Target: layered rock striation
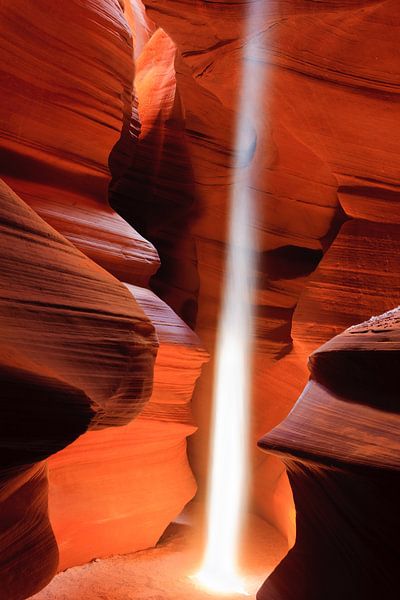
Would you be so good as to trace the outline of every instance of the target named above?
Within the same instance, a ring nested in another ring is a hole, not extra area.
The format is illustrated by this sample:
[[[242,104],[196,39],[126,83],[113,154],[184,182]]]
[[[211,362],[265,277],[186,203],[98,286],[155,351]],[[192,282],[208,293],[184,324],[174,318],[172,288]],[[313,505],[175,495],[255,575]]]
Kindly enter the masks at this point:
[[[135,420],[123,427],[87,432],[72,444],[51,458],[49,462],[49,510],[60,553],[60,569],[87,562],[97,557],[113,554],[122,554],[154,546],[164,530],[194,495],[197,487],[187,459],[186,438],[196,430],[191,413],[190,402],[196,380],[207,357],[197,337],[169,307],[150,291],[136,286],[127,286],[155,327],[159,345],[154,371],[153,390],[150,400]]]
[[[261,588],[256,597],[260,600],[342,598],[375,598],[379,595],[389,599],[397,597],[397,541],[399,524],[396,509],[399,483],[400,451],[399,436],[400,424],[396,370],[399,361],[400,312],[398,308],[346,330],[314,352],[310,358],[311,380],[288,417],[260,441],[262,450],[282,456],[287,468],[297,510],[297,539],[294,547]]]
[[[58,569],[113,552],[133,551],[156,543],[163,530],[195,492],[195,484],[186,456],[186,436],[195,430],[188,403],[205,354],[197,338],[162,301],[144,287],[160,265],[156,248],[121,218],[108,204],[109,168],[116,183],[131,162],[138,142],[140,124],[133,85],[134,67],[132,31],[124,14],[123,3],[112,0],[81,1],[49,6],[45,0],[34,4],[21,0],[1,5],[3,62],[0,75],[3,93],[0,100],[1,174],[6,183],[0,187],[1,248],[1,369],[4,391],[1,412],[1,516],[0,587],[8,600],[23,600],[45,585]],[[159,343],[162,347],[157,364],[153,395],[153,366]],[[45,459],[77,440],[47,463]],[[133,33],[140,47],[140,26]],[[140,421],[129,425],[143,411]]]
[[[113,0],[80,1],[76,0],[65,5],[53,5],[49,13],[47,0],[40,0],[33,5],[25,0],[2,5],[2,90],[0,131],[2,135],[2,177],[38,213],[86,254],[120,279],[144,285],[158,268],[159,262],[156,250],[111,209],[108,203],[109,170],[108,165],[113,147],[121,147],[121,129],[133,140],[137,140],[140,125],[133,90],[134,70],[132,36],[119,3]],[[118,153],[119,161],[116,168],[121,169],[128,158],[123,146]]]
[[[226,247],[226,224],[232,180],[245,176],[246,168],[252,172],[252,189],[258,210],[254,224],[254,237],[258,239],[258,282],[255,303],[257,337],[253,375],[252,441],[283,420],[307,382],[307,356],[340,330],[400,303],[398,283],[398,229],[399,111],[397,99],[399,76],[395,45],[399,25],[393,1],[353,0],[338,2],[200,2],[145,0],[149,15],[174,41],[178,49],[175,61],[176,83],[185,113],[184,135],[189,147],[195,187],[196,212],[191,215],[188,232],[194,241],[200,284],[196,330],[211,351],[214,347]],[[275,523],[293,541],[293,506],[282,463],[277,458],[253,453],[253,510]],[[243,171],[233,172],[234,132],[239,119],[238,99],[245,67],[250,72],[249,80],[265,80],[265,91],[260,109],[247,124],[248,152],[242,157]],[[209,409],[213,379],[211,362],[200,383],[193,406],[200,429],[191,442],[191,458],[200,481],[204,481]],[[246,24],[253,11],[257,11],[250,32]],[[174,190],[174,181],[163,181],[163,187]]]
[[[151,394],[153,365],[157,347],[154,328],[125,286],[93,262],[32,211],[9,187],[2,183],[0,208],[1,234],[0,278],[1,286],[1,371],[3,392],[1,410],[1,531],[0,580],[7,599],[18,600],[27,597],[45,585],[57,569],[58,549],[48,519],[47,483],[45,459],[70,443],[89,428],[100,429],[108,426],[128,423],[141,410]],[[21,578],[20,572],[29,572],[29,577]]]
[[[18,0],[1,5],[3,25],[0,115],[2,176],[19,198],[5,186],[3,232],[5,236],[4,291],[4,376],[12,393],[26,411],[31,411],[24,389],[46,389],[46,401],[36,408],[52,415],[75,415],[51,433],[46,420],[5,453],[3,523],[13,523],[3,531],[12,554],[5,554],[2,570],[11,600],[20,600],[50,577],[57,562],[55,541],[47,519],[45,458],[92,429],[50,461],[50,511],[64,567],[111,551],[125,551],[152,544],[172,516],[195,491],[185,455],[185,436],[200,426],[190,445],[191,461],[204,492],[213,363],[206,369],[196,392],[193,421],[187,402],[205,356],[189,329],[145,286],[149,286],[195,330],[213,355],[227,243],[226,229],[232,183],[251,174],[251,189],[257,208],[253,230],[257,245],[256,335],[252,403],[252,509],[279,528],[292,544],[295,536],[293,499],[281,458],[256,451],[255,440],[283,420],[307,382],[307,356],[344,328],[399,304],[398,129],[397,17],[394,0],[261,2],[250,32],[245,25],[255,2],[146,0],[147,16],[140,1],[78,0],[49,6],[47,1]],[[252,80],[266,80],[262,106],[245,126],[249,136],[237,172],[235,140],[243,68],[248,68]],[[337,395],[355,399],[356,389],[334,389],[329,360],[322,371],[327,379],[310,385],[311,398]],[[160,342],[152,398],[145,407],[156,344],[150,321],[154,322]],[[371,393],[367,403],[361,362],[357,374],[365,410],[375,409]],[[31,568],[30,587],[16,575],[22,555]],[[150,501],[150,483],[155,483],[169,493]],[[98,482],[103,476],[111,492],[100,502]],[[86,544],[80,553],[76,541],[84,523]],[[15,414],[7,412],[4,422],[10,430]],[[65,496],[70,499],[71,515],[63,509]],[[114,277],[131,285],[132,296]],[[23,534],[23,522],[36,524]],[[300,512],[302,500],[292,484]],[[139,420],[127,422],[142,410]]]

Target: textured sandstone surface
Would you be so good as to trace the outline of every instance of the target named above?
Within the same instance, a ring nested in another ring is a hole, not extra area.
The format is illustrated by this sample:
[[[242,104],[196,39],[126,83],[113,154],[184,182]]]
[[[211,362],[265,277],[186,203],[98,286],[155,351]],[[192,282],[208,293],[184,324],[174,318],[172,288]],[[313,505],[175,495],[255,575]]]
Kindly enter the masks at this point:
[[[174,312],[152,292],[138,287],[128,286],[145,313],[155,326],[160,346],[155,363],[153,391],[150,400],[135,421],[123,427],[88,432],[72,444],[51,458],[49,462],[49,506],[50,518],[59,547],[60,557],[60,570],[104,556],[126,553],[154,546],[169,523],[180,513],[184,506],[194,496],[196,485],[187,459],[186,439],[195,429],[189,404],[195,382],[200,373],[202,363],[208,358],[198,338]]]
[[[258,453],[254,442],[286,417],[308,380],[307,356],[344,328],[400,304],[398,179],[400,154],[397,44],[399,22],[396,0],[261,1],[262,11],[254,21],[252,45],[245,33],[246,12],[254,3],[189,0],[145,0],[146,8],[134,0],[76,0],[66,3],[15,1],[1,4],[3,52],[0,109],[2,177],[24,201],[64,238],[49,229],[44,261],[37,242],[36,217],[31,211],[5,248],[4,378],[21,386],[18,401],[28,413],[33,407],[22,400],[26,389],[48,390],[40,409],[60,419],[74,405],[74,419],[49,431],[47,416],[42,426],[25,432],[3,456],[17,452],[18,464],[4,467],[5,516],[16,506],[11,528],[4,531],[5,544],[25,538],[39,549],[4,557],[10,600],[21,600],[54,573],[57,549],[47,519],[44,459],[86,430],[90,421],[95,428],[51,460],[50,512],[61,543],[62,564],[69,565],[107,551],[108,543],[119,553],[154,543],[163,527],[196,489],[186,459],[186,436],[199,426],[190,443],[190,459],[200,486],[199,499],[204,495],[213,362],[208,365],[197,387],[192,415],[187,402],[205,356],[191,332],[153,294],[137,286],[149,286],[195,330],[209,352],[213,354],[227,241],[226,228],[232,180],[250,173],[257,206],[253,233],[257,243],[256,339],[253,375],[251,508],[271,522],[293,543],[295,536],[293,499],[284,464],[277,456]],[[364,400],[361,409],[351,404],[351,418],[375,420],[378,379],[373,373],[386,373],[380,384],[389,407],[395,402],[390,385],[392,364],[385,353],[374,353],[375,369],[357,341],[351,369],[343,352],[315,354],[310,361],[315,381],[308,387],[316,442],[321,412],[328,405],[338,427],[348,397]],[[232,168],[243,55],[253,80],[267,74],[263,105],[247,126],[248,144],[237,173]],[[309,512],[309,498],[317,494],[314,485],[299,487],[288,468],[299,514]],[[150,394],[146,370],[156,349],[147,313],[160,338],[152,398],[143,410],[143,399]],[[31,588],[15,574],[26,561],[27,552],[32,563]],[[148,500],[155,481],[169,481],[166,497]],[[338,368],[352,371],[357,383],[335,384]],[[86,257],[129,284],[143,311],[120,284]],[[323,517],[346,529],[333,506]],[[116,430],[102,427],[125,423],[142,408],[141,418]],[[101,476],[112,491],[100,499]],[[87,524],[81,555],[75,542]],[[339,475],[335,490],[348,484],[347,474]],[[365,369],[369,371],[369,394],[363,385]],[[317,498],[315,513],[332,487]],[[63,496],[70,498],[71,514],[65,512]],[[6,189],[5,197],[28,209]],[[34,523],[28,535],[20,523]],[[6,200],[4,229],[10,224]],[[383,541],[374,529],[375,548]]]
[[[22,368],[26,357],[28,370],[37,368],[48,376],[77,387],[91,399],[95,414],[93,421],[95,427],[124,424],[140,411],[151,392],[152,370],[157,344],[154,328],[125,286],[89,259],[39,217],[2,183],[1,216],[5,243],[2,249],[2,288],[3,292],[2,343],[5,349],[11,348],[11,356],[16,355],[16,364]]]
[[[174,63],[176,54],[176,47],[170,37],[161,29],[155,30],[154,23],[150,32],[146,31],[148,39],[136,61],[135,87],[138,97],[138,107],[141,123],[141,133],[137,144],[132,149],[132,140],[126,139],[127,147],[131,146],[133,158],[127,170],[118,178],[113,180],[110,190],[110,200],[114,208],[128,221],[136,226],[156,246],[161,258],[161,267],[152,280],[152,288],[193,327],[196,319],[199,280],[195,245],[188,229],[196,211],[195,194],[195,183],[193,175],[189,148],[184,126],[186,117],[177,85]]]
[[[1,183],[0,213],[2,248],[0,259],[1,320],[1,366],[3,397],[1,408],[1,533],[3,553],[0,560],[0,579],[8,600],[24,598],[44,585],[54,573],[57,564],[58,550],[48,521],[46,467],[41,461],[71,442],[87,429],[128,423],[140,410],[151,394],[153,366],[157,345],[153,326],[125,287],[100,267],[94,263],[32,211],[9,187]],[[30,577],[21,579],[19,572],[29,569]]]
[[[186,437],[195,429],[187,404],[205,356],[195,335],[153,294],[138,287],[129,289],[114,278],[144,286],[160,265],[157,250],[120,217],[108,204],[109,166],[116,181],[132,159],[140,128],[133,88],[134,69],[132,35],[121,4],[113,0],[74,0],[67,5],[18,1],[1,5],[3,62],[0,74],[3,92],[0,99],[1,175],[14,191],[2,183],[0,200],[2,249],[0,266],[2,305],[1,372],[5,393],[2,405],[1,528],[0,586],[9,600],[22,600],[45,585],[57,569],[59,545],[61,567],[114,551],[130,551],[154,544],[166,526],[195,492],[195,484],[186,457]],[[164,348],[160,356],[151,407],[143,414],[141,426],[128,431],[128,423],[145,407],[153,388],[153,364],[159,343],[151,321],[158,321]],[[65,457],[50,463],[51,479],[49,493],[45,460],[89,429]],[[149,316],[136,304],[135,295],[141,296]],[[88,546],[78,551],[83,531]],[[86,437],[99,441],[86,447]],[[169,495],[163,495],[164,485],[170,485]],[[112,436],[109,426],[120,426]],[[157,496],[153,482],[158,481],[160,486]],[[76,485],[70,486],[73,472]],[[63,480],[67,462],[70,468]],[[55,536],[49,523],[48,508]]]
[[[51,225],[73,242],[78,248],[119,278],[144,285],[157,269],[159,262],[156,250],[120,218],[108,205],[107,196],[110,153],[118,144],[122,127],[132,139],[137,139],[139,122],[132,94],[134,67],[132,56],[132,35],[117,0],[73,1],[66,3],[53,3],[50,11],[48,1],[40,0],[34,4],[26,0],[5,3],[1,6],[3,63],[0,76],[2,88],[0,124],[2,165],[1,173],[6,182]],[[122,151],[119,163],[127,160]]]
[[[396,598],[398,594],[397,575],[397,541],[399,522],[396,508],[399,482],[400,457],[397,367],[399,363],[400,307],[346,330],[318,349],[310,358],[311,380],[288,417],[260,441],[260,446],[268,452],[276,453],[284,457],[294,495],[297,514],[297,539],[294,547],[261,588],[257,596],[258,600],[300,599],[337,598]]]
[[[259,3],[262,12],[253,22],[253,44],[246,38],[245,17],[256,3],[146,0],[149,15],[177,44],[176,83],[185,114],[184,132],[189,148],[195,186],[194,203],[187,235],[194,243],[200,283],[196,330],[213,354],[226,242],[225,223],[229,208],[230,180],[243,174],[231,172],[233,148],[243,53],[254,80],[266,73],[264,104],[248,126],[251,163],[242,167],[252,169],[258,212],[253,228],[259,243],[256,319],[257,340],[254,364],[253,440],[285,417],[307,381],[307,356],[343,328],[399,304],[398,199],[399,144],[398,125],[400,114],[397,100],[399,75],[395,44],[398,33],[398,19],[394,1],[355,0],[311,3],[306,1]],[[275,458],[257,456],[254,451],[254,481],[253,508],[277,524],[293,540],[293,507],[282,464]],[[201,380],[195,397],[194,412],[200,430],[190,441],[191,459],[200,482],[204,480],[209,408],[213,377],[211,361]],[[148,136],[148,145],[159,149],[157,141]],[[159,179],[162,189],[175,183]]]
[[[389,310],[400,301],[400,225],[353,219],[343,225],[334,241],[312,276],[301,297],[294,314],[292,332],[294,337],[303,347],[308,354],[345,328],[368,318],[370,315]]]

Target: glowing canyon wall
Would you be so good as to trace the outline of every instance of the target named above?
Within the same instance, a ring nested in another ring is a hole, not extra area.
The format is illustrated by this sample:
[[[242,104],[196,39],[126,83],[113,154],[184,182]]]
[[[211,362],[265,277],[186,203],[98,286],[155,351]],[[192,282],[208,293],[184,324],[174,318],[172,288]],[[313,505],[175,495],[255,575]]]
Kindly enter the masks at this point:
[[[226,239],[225,225],[232,177],[242,177],[246,168],[251,169],[258,208],[253,234],[258,237],[258,280],[256,296],[256,351],[254,360],[252,421],[254,446],[257,439],[284,418],[308,381],[307,356],[322,343],[349,326],[397,306],[400,302],[399,215],[398,201],[400,136],[398,126],[400,114],[398,102],[399,61],[395,50],[399,24],[395,3],[357,0],[310,2],[306,0],[260,2],[204,2],[145,0],[149,16],[175,40],[178,50],[175,62],[177,84],[185,109],[185,126],[196,187],[196,213],[190,230],[196,245],[200,284],[196,330],[208,348],[213,348]],[[254,451],[251,508],[280,527],[291,543],[294,539],[293,506],[284,466],[276,458]],[[233,132],[240,115],[236,113],[243,57],[253,79],[267,71],[263,110],[248,124],[249,152],[243,158],[243,174],[232,173]],[[207,445],[208,411],[203,409],[211,396],[212,361],[202,376],[194,400],[194,412],[200,427],[190,443],[191,461],[200,480],[204,479],[204,450]],[[245,19],[257,3],[261,13],[254,26],[252,45],[244,37]]]
[[[88,561],[95,557],[137,550],[154,545],[168,524],[193,496],[197,488],[186,457],[186,437],[196,429],[188,403],[206,354],[194,332],[146,286],[160,264],[154,246],[135,231],[108,205],[109,165],[116,181],[132,159],[140,128],[133,91],[134,62],[131,30],[117,1],[73,2],[61,6],[21,1],[1,5],[3,53],[1,115],[2,144],[1,233],[2,323],[1,368],[3,372],[1,498],[1,540],[0,577],[2,593],[10,600],[24,599],[45,585],[58,569]],[[44,460],[61,449],[50,461]]]
[[[232,179],[244,177],[250,170],[258,209],[253,229],[257,245],[256,335],[251,420],[252,454],[250,508],[284,532],[290,546],[295,540],[294,505],[285,465],[276,454],[260,452],[255,442],[285,418],[307,383],[307,356],[344,329],[400,304],[400,214],[398,202],[400,155],[397,40],[400,22],[395,0],[265,1],[251,44],[244,37],[246,15],[255,3],[196,0],[146,0],[145,7],[137,0],[73,0],[66,2],[12,0],[1,3],[2,48],[0,117],[2,186],[1,191],[1,364],[4,386],[1,420],[1,527],[0,580],[9,600],[22,600],[44,585],[57,570],[101,555],[135,550],[154,545],[166,526],[193,496],[196,488],[186,453],[186,438],[190,433],[189,459],[199,485],[199,500],[204,497],[213,366],[211,357],[189,403],[207,351],[213,356],[227,239],[226,228]],[[242,168],[233,173],[234,133],[239,118],[237,103],[243,57],[253,79],[267,71],[263,108],[248,125],[248,148],[240,158]],[[304,503],[290,475],[300,520]],[[272,600],[273,592],[267,586],[260,597]],[[29,565],[30,578],[17,575]]]

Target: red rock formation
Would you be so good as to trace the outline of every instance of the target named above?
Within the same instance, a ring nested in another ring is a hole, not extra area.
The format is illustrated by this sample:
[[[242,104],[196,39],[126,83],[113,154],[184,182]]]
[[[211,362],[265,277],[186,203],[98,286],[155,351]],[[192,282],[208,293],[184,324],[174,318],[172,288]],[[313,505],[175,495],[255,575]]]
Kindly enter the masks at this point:
[[[347,330],[317,350],[310,358],[311,381],[286,420],[264,437],[259,444],[265,451],[283,455],[294,495],[297,514],[297,539],[294,547],[265,583],[257,595],[258,600],[301,600],[366,598],[371,600],[380,597],[397,598],[397,563],[398,521],[397,512],[400,460],[397,370],[400,354],[400,312],[399,308]]]
[[[172,310],[151,292],[141,288],[128,286],[155,326],[160,344],[155,366],[153,391],[150,401],[135,421],[121,428],[89,432],[49,460],[49,500],[50,516],[60,551],[60,569],[87,562],[96,557],[127,553],[155,545],[166,527],[194,495],[196,485],[186,457],[186,437],[195,430],[189,405],[194,385],[206,356],[197,337]]]
[[[2,133],[2,174],[7,183],[48,222],[74,243],[77,247],[120,279],[144,285],[158,267],[158,256],[154,248],[122,220],[108,205],[107,192],[109,181],[108,163],[111,149],[118,144],[122,126],[133,140],[137,137],[139,123],[132,97],[133,66],[131,34],[118,2],[111,0],[91,2],[73,1],[65,4],[54,4],[49,13],[47,0],[39,0],[34,6],[25,0],[2,4],[2,45],[3,57],[1,78],[2,90],[0,129]],[[119,154],[121,163],[126,159],[122,150]]]
[[[3,36],[2,89],[0,115],[2,175],[25,202],[4,186],[1,198],[3,249],[0,268],[3,298],[1,368],[10,398],[2,413],[4,447],[1,480],[2,542],[10,549],[0,555],[0,581],[8,600],[21,600],[44,585],[57,568],[57,542],[61,548],[61,566],[112,552],[134,550],[155,543],[164,528],[194,493],[194,481],[186,459],[186,436],[194,430],[187,403],[205,357],[195,338],[155,296],[135,287],[152,319],[158,322],[164,349],[159,358],[158,372],[164,386],[156,382],[152,405],[132,429],[125,425],[143,409],[152,387],[152,368],[157,345],[153,327],[126,287],[101,268],[130,283],[145,285],[160,263],[155,249],[108,206],[109,162],[116,182],[132,159],[139,128],[136,103],[132,90],[133,72],[132,37],[120,4],[113,0],[80,1],[50,7],[43,0],[35,4],[20,0],[2,5]],[[127,445],[113,471],[106,461],[103,475],[110,487],[102,502],[85,504],[84,499],[99,489],[89,484],[99,473],[99,459],[118,455],[122,439]],[[53,461],[49,507],[56,534],[55,541],[47,516],[47,486],[44,459],[72,441],[89,428],[93,430]],[[81,466],[80,444],[86,448],[87,439],[104,439],[104,449],[89,447],[93,470]],[[71,491],[62,475],[65,464],[77,479],[68,514],[66,498]],[[87,546],[71,551],[69,540],[77,541],[75,528],[87,532]],[[153,496],[155,479],[171,488],[168,496]],[[28,422],[15,433],[18,416],[8,408],[12,401]],[[133,481],[142,486],[143,496],[132,491]],[[129,503],[131,511],[125,523],[120,518]],[[117,425],[123,427],[112,433],[103,428]],[[129,479],[126,469],[136,469],[135,478]],[[128,451],[134,437],[134,457]],[[20,578],[21,571],[30,572],[29,578]],[[179,373],[179,386],[170,380]]]
[[[245,11],[255,3],[175,0],[146,0],[152,23],[136,3],[100,0],[53,5],[18,0],[1,6],[4,22],[1,115],[3,176],[25,201],[77,247],[123,281],[145,286],[158,267],[157,246],[164,266],[150,284],[197,331],[209,350],[213,352],[226,247],[226,224],[232,180],[251,170],[258,211],[253,231],[259,242],[252,426],[253,441],[284,418],[307,380],[306,356],[342,328],[399,303],[397,249],[399,237],[397,207],[399,139],[396,134],[399,117],[395,94],[398,78],[395,45],[398,26],[394,0],[368,0],[261,2],[262,12],[254,22],[254,45],[245,40]],[[178,405],[171,393],[174,365],[168,359],[181,354],[163,338],[156,374],[168,386],[158,387],[141,420],[123,429],[125,452],[134,430],[138,436],[136,457],[125,455],[127,465],[136,467],[145,448],[139,437],[170,431],[178,450],[173,468],[186,479],[181,496],[170,500],[168,516],[182,505],[193,489],[184,456],[184,439],[192,427],[187,407]],[[54,487],[54,519],[65,542],[64,565],[84,558],[107,550],[103,539],[109,525],[100,523],[112,506],[112,499],[92,517],[99,535],[80,557],[67,545],[74,539],[59,505],[68,472],[96,477],[100,472],[90,440],[104,436],[106,456],[113,457],[116,431],[88,433],[77,443],[76,465],[70,448],[54,459],[54,483],[59,475],[59,493]],[[293,505],[283,463],[278,459],[253,452],[254,489],[252,507],[293,539]],[[243,53],[254,80],[268,73],[264,104],[248,126],[248,146],[237,174],[233,172],[234,138]],[[207,438],[212,379],[212,362],[198,388],[193,414],[200,431],[191,444],[191,459],[201,483],[206,473]],[[96,395],[103,363],[88,372],[89,358],[77,361],[64,393],[80,397],[79,406]],[[105,468],[121,516],[126,498],[135,498],[121,470],[115,477]],[[168,513],[156,517],[149,538],[138,530],[132,549],[155,538]],[[107,204],[108,162],[112,171],[111,206],[141,233],[131,229]],[[139,106],[132,92],[133,67],[131,31],[134,36]],[[76,527],[86,490],[77,486],[74,499]],[[40,366],[62,369],[51,346]],[[148,295],[144,310],[159,311],[161,305]],[[200,365],[188,374],[186,398]],[[117,354],[125,354],[118,337],[112,337]],[[93,320],[105,311],[97,305],[92,308]],[[125,530],[133,534],[133,510]],[[79,443],[89,456],[82,465]],[[179,344],[187,352],[186,332]],[[114,415],[105,424],[120,423]],[[71,330],[77,319],[69,315]],[[194,351],[195,362],[204,360]],[[124,537],[120,547],[129,548]]]
[[[55,573],[58,562],[58,550],[48,518],[47,501],[47,479],[45,466],[41,463],[18,468],[1,465],[0,504],[1,529],[0,533],[1,549],[0,576],[4,597],[14,600],[21,600],[41,589],[50,581]],[[29,564],[29,579],[22,578],[20,573],[25,573]]]
[[[1,291],[1,371],[3,390],[1,417],[1,479],[2,546],[5,550],[0,559],[0,580],[9,600],[19,600],[35,592],[51,578],[57,565],[57,547],[47,518],[47,487],[45,465],[40,461],[71,442],[87,429],[126,424],[138,413],[150,395],[156,342],[153,327],[126,288],[84,255],[40,218],[2,182],[0,209],[2,248],[0,259]],[[20,578],[20,571],[29,568],[30,578]]]
[[[400,302],[396,276],[399,234],[390,224],[397,222],[396,197],[398,186],[398,110],[395,93],[398,77],[395,43],[397,20],[393,2],[355,1],[310,3],[305,1],[259,3],[263,14],[253,21],[256,42],[250,46],[245,39],[245,12],[253,3],[187,2],[183,1],[145,0],[150,17],[173,38],[180,56],[176,61],[177,83],[186,116],[185,135],[189,145],[199,210],[190,232],[195,241],[200,281],[199,309],[196,330],[209,348],[213,347],[225,242],[225,218],[228,210],[230,170],[243,48],[254,80],[268,73],[263,106],[248,128],[251,146],[252,127],[258,136],[252,165],[259,210],[257,224],[260,250],[258,308],[253,407],[254,438],[283,419],[308,379],[305,367],[308,354],[343,328]],[[255,494],[253,507],[275,523],[292,538],[290,492],[284,489],[284,468],[275,459],[254,457]],[[204,473],[204,461],[212,380],[212,362],[200,383],[194,409],[200,432],[192,439],[192,459],[198,476]],[[373,255],[383,250],[383,274],[376,278]],[[321,258],[321,251],[327,252],[308,289],[307,278]],[[359,221],[344,226],[333,246],[328,249],[344,220],[350,217]],[[292,337],[295,352],[281,359],[289,349]],[[305,263],[301,275],[295,266],[302,259]],[[282,389],[282,382],[293,377],[291,385]],[[327,280],[334,278],[334,288]]]
[[[367,318],[370,314],[379,313],[380,309],[388,310],[400,300],[400,226],[389,223],[376,223],[363,220],[351,220],[343,225],[338,235],[310,280],[297,306],[294,316],[292,332],[295,338],[303,347],[308,354],[321,344],[340,332],[344,328]]]
[[[139,101],[139,111],[141,122],[141,132],[138,144],[133,145],[130,139],[132,162],[124,174],[112,182],[110,200],[114,208],[156,245],[161,257],[161,268],[152,279],[151,285],[185,320],[191,326],[195,325],[199,282],[196,260],[196,249],[189,228],[195,213],[195,187],[184,126],[185,120],[180,96],[176,86],[176,78],[174,64],[176,48],[171,39],[160,29],[154,32],[154,25],[152,34],[137,60],[135,86]]]

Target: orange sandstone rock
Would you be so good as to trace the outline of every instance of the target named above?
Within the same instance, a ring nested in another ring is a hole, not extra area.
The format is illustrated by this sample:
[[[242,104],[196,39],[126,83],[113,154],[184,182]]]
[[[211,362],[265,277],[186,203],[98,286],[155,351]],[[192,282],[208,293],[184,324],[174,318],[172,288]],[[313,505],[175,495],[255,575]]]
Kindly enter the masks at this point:
[[[60,569],[87,562],[96,557],[132,552],[155,545],[166,527],[194,495],[196,486],[186,455],[186,439],[195,429],[189,404],[195,382],[200,373],[201,366],[207,357],[197,337],[173,311],[150,291],[138,287],[128,286],[148,316],[155,325],[160,345],[155,366],[153,392],[150,401],[135,421],[123,427],[89,432],[49,460],[49,513],[60,551]]]
[[[299,599],[316,600],[322,595],[329,600],[340,597],[345,599],[358,598],[374,599],[380,595],[390,599],[398,597],[397,564],[398,524],[397,507],[400,460],[397,367],[399,360],[399,339],[400,309],[398,308],[348,329],[325,344],[310,357],[311,380],[288,417],[260,441],[260,446],[266,451],[282,456],[287,467],[297,510],[297,537],[295,546],[267,580],[257,594],[259,600]]]
[[[186,117],[185,132],[189,145],[196,190],[198,213],[191,223],[191,234],[195,242],[200,283],[196,330],[209,349],[213,351],[224,263],[230,182],[251,168],[258,212],[253,233],[259,237],[259,288],[256,293],[257,310],[253,416],[254,429],[273,427],[285,414],[307,381],[305,366],[309,354],[341,329],[399,303],[397,273],[399,233],[393,225],[398,222],[397,200],[399,160],[398,62],[395,47],[398,21],[393,1],[345,0],[341,2],[260,2],[263,14],[254,20],[251,45],[245,29],[246,12],[256,3],[234,3],[145,0],[151,18],[168,33],[177,45],[176,78]],[[248,126],[251,163],[240,173],[231,172],[235,125],[240,116],[237,103],[243,57],[253,80],[266,74],[265,94],[259,111]],[[197,475],[204,480],[212,375],[212,361],[199,385],[193,410],[200,429],[191,442],[192,459]],[[287,518],[274,509],[270,514],[270,500],[282,483],[275,458],[270,470],[261,458],[254,458],[255,488],[268,492],[255,492],[253,507],[282,527]],[[276,250],[283,251],[286,260],[263,260]],[[295,268],[304,256],[304,249],[309,250],[302,276]],[[316,267],[324,252],[325,256],[308,286],[307,277]],[[289,352],[292,337],[296,355],[281,357]],[[287,276],[273,276],[276,264]],[[284,501],[281,510],[290,514],[292,507]],[[289,377],[293,377],[293,386],[281,385]],[[358,219],[342,226],[345,219]]]
[[[108,204],[109,164],[114,183],[119,182],[134,159],[140,125],[133,90],[133,51],[131,34],[119,1],[102,0],[49,7],[42,1],[34,9],[24,0],[0,8],[4,26],[2,76],[4,94],[0,100],[2,175],[48,225],[5,186],[1,207],[6,230],[11,222],[11,232],[2,232],[16,243],[4,246],[3,265],[5,304],[3,331],[5,382],[11,371],[14,390],[18,392],[17,380],[43,391],[45,399],[37,408],[19,393],[18,407],[44,421],[33,420],[21,440],[13,434],[14,413],[5,419],[6,443],[23,454],[26,467],[5,467],[5,491],[21,508],[15,528],[9,501],[3,504],[6,527],[4,535],[22,555],[13,563],[5,554],[2,573],[10,600],[22,599],[46,583],[57,565],[57,548],[47,517],[45,474],[39,462],[89,429],[93,430],[51,461],[50,512],[61,554],[61,568],[100,555],[143,548],[155,543],[163,530],[195,492],[194,480],[186,459],[186,436],[195,430],[188,404],[205,355],[195,335],[152,293],[136,287],[134,291],[159,329],[163,350],[159,358],[151,407],[143,410],[152,388],[152,370],[157,344],[152,325],[127,289],[101,267],[128,283],[146,285],[160,263],[154,246],[130,227]],[[157,100],[163,107],[163,117],[170,117],[176,103],[168,96],[170,68]],[[15,576],[21,560],[33,571],[30,585]],[[174,45],[164,36],[168,53],[155,72],[156,77],[174,56]],[[99,475],[109,483],[100,500],[97,482]],[[24,522],[20,514],[27,510],[28,487],[32,496],[32,509]],[[143,132],[151,129],[155,122],[150,113]],[[143,409],[141,422],[126,425]],[[160,481],[160,493],[156,496],[153,482]],[[86,545],[76,537],[86,531]],[[142,35],[139,21],[134,39]],[[115,432],[104,428],[119,425]]]
[[[114,0],[101,0],[94,2],[73,1],[66,4],[53,4],[50,12],[47,1],[39,0],[34,6],[25,0],[2,5],[2,67],[0,75],[3,93],[0,102],[0,120],[2,164],[1,174],[8,184],[49,223],[69,239],[81,250],[119,278],[144,285],[159,266],[157,251],[120,218],[108,205],[107,194],[109,182],[108,164],[111,150],[120,143],[121,130],[126,130],[133,140],[137,138],[139,123],[132,90],[134,71],[131,34],[120,5]]]
[[[47,485],[45,468],[41,461],[74,440],[87,429],[127,423],[141,410],[151,391],[153,364],[157,345],[153,327],[126,288],[83,254],[39,217],[5,184],[1,182],[0,211],[2,249],[0,255],[1,328],[0,367],[3,390],[1,413],[1,535],[3,552],[0,557],[0,580],[9,600],[20,600],[40,589],[53,575],[57,566],[58,552],[47,514]],[[21,569],[28,570],[31,577],[20,578]]]

